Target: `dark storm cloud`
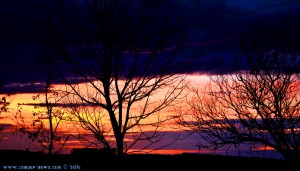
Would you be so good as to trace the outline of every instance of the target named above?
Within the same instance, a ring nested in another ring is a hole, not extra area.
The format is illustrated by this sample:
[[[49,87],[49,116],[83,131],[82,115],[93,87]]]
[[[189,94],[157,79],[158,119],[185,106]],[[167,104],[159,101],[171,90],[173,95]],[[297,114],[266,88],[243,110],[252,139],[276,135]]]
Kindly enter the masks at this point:
[[[0,24],[1,22],[0,31],[0,82],[1,80],[0,91],[2,92],[8,90],[8,92],[18,92],[26,87],[23,86],[24,83],[32,83],[30,82],[41,80],[41,75],[39,74],[42,66],[38,64],[36,46],[33,40],[33,34],[28,14],[27,1],[19,0],[4,0],[0,2]],[[13,90],[13,86],[17,83],[21,83],[20,87],[18,86],[14,86],[19,90]],[[33,90],[29,89],[28,92]]]
[[[242,55],[239,42],[241,37],[245,37],[249,31],[261,31],[262,29],[267,27],[273,29],[284,26],[286,24],[291,24],[287,26],[300,28],[298,22],[300,18],[300,15],[298,11],[300,7],[300,0],[268,0],[264,1],[254,0],[211,0],[213,1],[205,0],[200,4],[196,13],[195,14],[187,42],[196,42],[195,45],[200,44],[200,45],[209,44],[209,52],[198,58],[193,64],[199,67],[194,67],[188,72],[207,72],[205,71],[213,72],[222,69],[224,73],[228,72],[232,72],[245,66],[245,59]],[[242,65],[237,63],[242,62]],[[272,35],[275,37],[278,35]]]
[[[185,44],[190,47],[197,48],[208,48],[208,52],[204,55],[192,58],[193,65],[182,72],[204,72],[216,69],[222,66],[227,66],[228,71],[235,70],[233,63],[236,57],[234,53],[239,51],[237,39],[241,34],[246,33],[250,26],[258,26],[268,22],[272,26],[280,25],[282,20],[287,19],[293,21],[298,21],[300,17],[298,10],[300,6],[299,0],[268,0],[264,1],[258,0],[245,0],[241,1],[235,0],[203,0],[195,5],[194,0],[188,1],[180,0],[173,2],[175,9],[179,9],[183,7],[190,10],[194,10],[193,15],[189,20],[191,26],[189,29]],[[35,43],[36,38],[32,26],[34,24],[43,24],[47,23],[46,19],[35,15],[35,11],[30,10],[39,8],[37,1],[31,0],[26,1],[20,0],[2,0],[0,3],[0,21],[1,25],[0,30],[0,79],[1,83],[0,91],[12,93],[17,92],[30,92],[41,91],[43,87],[37,86],[30,86],[33,82],[44,82],[47,65],[39,56],[40,50],[38,44]],[[49,3],[53,1],[44,0],[43,3]],[[171,1],[162,2],[166,5]],[[178,59],[179,63],[185,59]]]

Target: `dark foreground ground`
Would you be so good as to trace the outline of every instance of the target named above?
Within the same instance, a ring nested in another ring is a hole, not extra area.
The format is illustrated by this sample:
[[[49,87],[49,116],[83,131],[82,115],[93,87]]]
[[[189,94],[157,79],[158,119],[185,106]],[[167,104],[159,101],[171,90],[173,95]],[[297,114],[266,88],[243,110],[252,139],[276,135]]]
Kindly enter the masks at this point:
[[[3,150],[0,153],[0,170],[97,170],[101,171],[116,170],[120,170],[124,171],[131,170],[167,170],[165,171],[174,170],[193,171],[199,170],[203,171],[210,170],[290,170],[296,168],[297,171],[300,167],[300,161],[293,161],[293,162],[275,159],[241,157],[209,155],[188,154],[172,155],[153,155],[147,154],[131,155],[127,155],[123,157],[111,156],[97,156],[85,154],[86,155],[76,155],[64,154],[51,156],[40,153],[35,153],[23,151]]]

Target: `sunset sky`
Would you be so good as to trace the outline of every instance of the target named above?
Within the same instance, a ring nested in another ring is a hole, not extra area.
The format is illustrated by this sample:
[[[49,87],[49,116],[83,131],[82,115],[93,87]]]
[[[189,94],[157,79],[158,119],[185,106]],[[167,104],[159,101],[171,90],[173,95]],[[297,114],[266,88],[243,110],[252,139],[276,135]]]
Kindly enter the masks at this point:
[[[202,0],[196,5],[194,15],[189,19],[190,25],[188,32],[184,40],[184,44],[190,47],[204,49],[204,53],[193,59],[192,66],[186,68],[182,73],[188,74],[187,80],[194,86],[204,86],[209,79],[208,74],[217,69],[221,65],[225,72],[230,72],[237,69],[235,63],[237,56],[243,62],[243,56],[240,56],[239,41],[240,36],[246,34],[250,28],[258,28],[265,23],[269,27],[276,27],[282,25],[284,20],[294,24],[299,24],[300,15],[299,11],[300,7],[300,0]],[[11,102],[10,106],[12,113],[1,113],[0,118],[0,126],[2,125],[4,129],[0,135],[4,136],[4,139],[0,141],[0,149],[21,149],[32,148],[31,142],[27,141],[19,135],[13,135],[14,122],[10,117],[17,111],[16,107],[18,103],[34,103],[31,97],[42,92],[44,86],[45,70],[47,63],[40,59],[39,45],[35,41],[35,34],[32,30],[32,21],[29,17],[30,9],[29,5],[36,5],[34,0],[2,0],[0,3],[0,55],[1,59],[0,66],[0,89],[1,97],[7,97],[7,100]],[[164,153],[199,152],[195,145],[198,140],[195,134],[170,146],[157,152]],[[165,4],[172,2],[179,7],[186,7],[186,9],[192,9],[195,0],[186,0],[170,1]],[[163,141],[171,141],[176,135],[173,129],[161,130],[166,132],[166,137]],[[22,111],[29,114],[34,110],[32,106],[26,106]],[[80,147],[79,141],[74,140],[70,142],[70,147]],[[61,82],[56,82],[55,87],[61,87]],[[34,22],[43,23],[43,21],[37,20],[33,20]],[[221,150],[216,153],[223,153]],[[237,154],[235,151],[231,154]]]

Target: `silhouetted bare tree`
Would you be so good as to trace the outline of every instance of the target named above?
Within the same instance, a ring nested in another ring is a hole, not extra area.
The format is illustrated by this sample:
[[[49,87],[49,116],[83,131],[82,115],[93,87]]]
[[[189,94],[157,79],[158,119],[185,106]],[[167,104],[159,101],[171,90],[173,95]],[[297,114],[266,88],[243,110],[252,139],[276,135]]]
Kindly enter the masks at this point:
[[[6,101],[6,97],[4,95],[0,101],[0,114],[3,112],[7,112],[7,108],[10,103]],[[0,132],[3,131],[4,128],[0,125]],[[0,140],[4,139],[3,138],[3,137],[0,133]],[[1,119],[1,114],[0,117]]]
[[[67,114],[63,104],[61,104],[61,99],[65,96],[59,91],[57,91],[51,87],[50,76],[45,83],[45,92],[32,97],[34,101],[35,99],[40,101],[36,103],[19,104],[19,109],[15,116],[17,124],[17,132],[27,135],[27,138],[38,144],[36,145],[34,144],[35,147],[40,150],[49,154],[57,154],[62,152],[67,142],[71,136],[68,128],[64,122],[70,120]],[[28,118],[27,114],[22,114],[22,106],[25,105],[34,106],[34,110],[31,117]]]
[[[104,147],[109,145],[106,135],[111,129],[118,155],[125,153],[139,141],[143,141],[147,147],[160,140],[159,130],[168,118],[159,115],[161,110],[176,103],[182,96],[183,89],[187,86],[184,82],[184,75],[176,74],[187,66],[186,58],[193,53],[183,50],[181,42],[187,29],[189,16],[192,11],[182,10],[182,6],[177,6],[169,1],[162,1],[154,0],[150,1],[90,0],[83,1],[58,1],[50,11],[50,15],[44,25],[48,30],[44,35],[46,40],[52,40],[45,43],[48,57],[64,81],[68,85],[72,103],[80,103],[77,109],[73,108],[74,115],[84,128],[92,132],[95,137]],[[107,123],[105,130],[100,123]],[[91,106],[89,110],[81,108]],[[86,114],[83,114],[81,110],[85,110]],[[104,122],[104,118],[110,123]],[[60,60],[55,60],[58,56]]]
[[[258,32],[250,32],[241,42],[243,50],[247,60],[248,69],[225,75],[212,75],[210,82],[205,90],[192,88],[194,95],[193,99],[188,101],[188,107],[178,110],[178,124],[190,131],[200,132],[201,138],[206,141],[202,144],[202,147],[217,149],[224,146],[231,145],[237,147],[249,145],[251,149],[260,148],[265,149],[270,148],[276,150],[287,159],[300,159],[300,107],[299,64],[300,36],[299,29],[292,27],[282,27],[280,28],[265,28]]]
[[[3,117],[3,112],[5,112],[5,114],[8,110],[8,106],[10,103],[11,102],[7,101],[7,96],[5,95],[4,94],[2,98],[1,96],[0,105],[0,118]],[[0,125],[0,132],[3,131],[4,127],[3,129],[3,126]],[[2,80],[0,80],[0,89],[2,89]],[[0,134],[0,140],[2,140],[4,136]],[[8,96],[10,96],[9,94]]]
[[[65,103],[72,104],[68,108],[68,112],[72,114],[72,122],[77,131],[77,138],[81,141],[84,146],[89,147],[94,146],[98,148],[112,149],[112,144],[113,140],[112,131],[110,125],[107,121],[108,120],[108,116],[104,109],[100,108],[95,105],[90,105],[81,101],[77,97],[69,96],[65,99]]]

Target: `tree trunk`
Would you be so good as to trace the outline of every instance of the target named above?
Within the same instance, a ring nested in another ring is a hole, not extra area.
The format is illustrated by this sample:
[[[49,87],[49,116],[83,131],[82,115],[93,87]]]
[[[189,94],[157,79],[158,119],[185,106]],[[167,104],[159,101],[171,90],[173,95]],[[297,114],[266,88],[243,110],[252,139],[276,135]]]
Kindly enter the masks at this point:
[[[46,92],[45,90],[46,97],[47,113],[48,114],[49,126],[50,139],[48,147],[48,153],[49,155],[53,153],[54,139],[54,132],[53,128],[52,115],[52,107],[49,105],[51,105],[48,100],[48,94],[49,86],[47,83]]]
[[[124,137],[121,133],[120,135],[116,135],[116,139],[117,151],[117,155],[119,156],[123,156],[124,155],[124,151],[123,147],[124,149],[123,144]]]

